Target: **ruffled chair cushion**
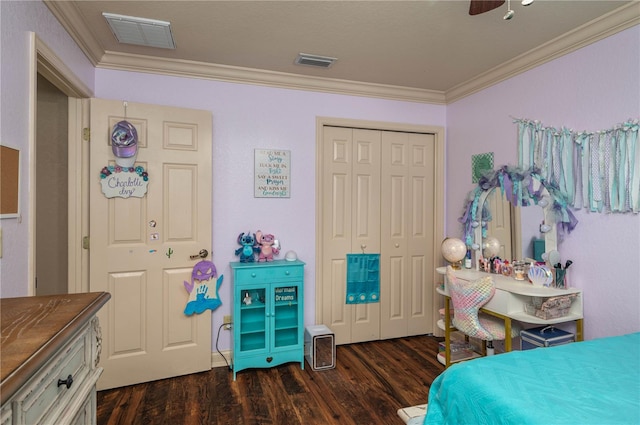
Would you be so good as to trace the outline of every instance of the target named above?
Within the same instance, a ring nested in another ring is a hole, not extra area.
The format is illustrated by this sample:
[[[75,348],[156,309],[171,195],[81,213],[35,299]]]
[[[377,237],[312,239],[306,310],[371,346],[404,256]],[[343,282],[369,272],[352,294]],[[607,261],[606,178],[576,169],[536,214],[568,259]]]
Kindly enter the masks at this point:
[[[475,281],[466,281],[458,280],[455,276],[452,268],[448,266],[447,271],[448,287],[455,313],[452,321],[454,326],[459,330],[467,335],[485,340],[492,340],[497,339],[491,331],[495,327],[493,322],[485,321],[486,328],[481,322],[478,315],[479,309],[487,303],[495,293],[495,285],[492,276],[488,275]],[[504,326],[502,326],[502,335],[504,340]]]
[[[448,288],[452,300],[454,312],[452,322],[456,328],[467,335],[488,341],[505,339],[505,325],[502,319],[487,314],[479,313],[479,309],[485,305],[493,296],[495,292],[495,284],[490,274],[474,281],[468,281],[458,280],[455,276],[453,270],[449,265],[447,269]],[[512,323],[511,337],[519,336],[519,328],[516,323]]]

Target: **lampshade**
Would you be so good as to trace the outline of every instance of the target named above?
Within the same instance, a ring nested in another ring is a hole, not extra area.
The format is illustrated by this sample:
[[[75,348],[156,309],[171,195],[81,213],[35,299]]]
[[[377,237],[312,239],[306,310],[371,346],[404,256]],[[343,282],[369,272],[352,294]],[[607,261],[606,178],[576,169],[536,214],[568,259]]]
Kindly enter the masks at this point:
[[[444,258],[455,267],[457,264],[458,268],[465,256],[467,251],[467,248],[465,244],[461,239],[455,238],[445,238],[441,245],[441,251]]]
[[[488,237],[484,239],[483,248],[483,257],[488,258],[495,257],[500,251],[500,244],[499,240],[494,237]]]

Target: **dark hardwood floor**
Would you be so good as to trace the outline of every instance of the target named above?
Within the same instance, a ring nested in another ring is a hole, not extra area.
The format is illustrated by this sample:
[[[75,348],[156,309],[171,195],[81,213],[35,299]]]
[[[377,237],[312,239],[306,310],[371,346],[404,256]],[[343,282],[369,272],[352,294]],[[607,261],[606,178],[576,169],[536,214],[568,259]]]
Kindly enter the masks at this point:
[[[206,372],[98,392],[97,405],[97,425],[172,424],[232,424],[236,425],[269,424],[275,425],[300,424],[392,424],[401,425],[403,421],[396,415],[399,408],[426,403],[430,384],[445,369],[435,358],[441,338],[419,336],[414,337],[337,346],[335,370],[312,371],[307,362],[303,371],[298,364],[288,364],[268,369],[251,369],[238,372],[236,382],[229,368],[216,368]]]

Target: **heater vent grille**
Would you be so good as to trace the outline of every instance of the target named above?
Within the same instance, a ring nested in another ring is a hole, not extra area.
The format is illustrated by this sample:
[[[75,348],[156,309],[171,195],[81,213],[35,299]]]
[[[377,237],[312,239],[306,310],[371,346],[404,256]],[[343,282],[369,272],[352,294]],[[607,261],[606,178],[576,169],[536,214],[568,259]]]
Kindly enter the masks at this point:
[[[116,39],[121,43],[168,49],[175,49],[176,45],[172,35],[170,22],[107,13],[103,13]]]
[[[299,65],[311,66],[323,68],[330,68],[337,59],[337,58],[305,54],[301,53],[296,57],[295,63]]]

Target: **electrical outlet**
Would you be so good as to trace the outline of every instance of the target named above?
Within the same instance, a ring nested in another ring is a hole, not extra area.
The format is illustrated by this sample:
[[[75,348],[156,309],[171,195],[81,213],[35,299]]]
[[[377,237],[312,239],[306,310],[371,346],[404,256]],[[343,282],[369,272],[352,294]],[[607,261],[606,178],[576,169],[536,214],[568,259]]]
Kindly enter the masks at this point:
[[[231,315],[225,315],[223,319],[224,328],[225,330],[229,330],[231,329],[232,317]]]

